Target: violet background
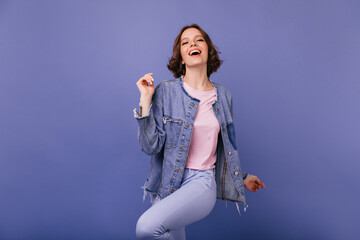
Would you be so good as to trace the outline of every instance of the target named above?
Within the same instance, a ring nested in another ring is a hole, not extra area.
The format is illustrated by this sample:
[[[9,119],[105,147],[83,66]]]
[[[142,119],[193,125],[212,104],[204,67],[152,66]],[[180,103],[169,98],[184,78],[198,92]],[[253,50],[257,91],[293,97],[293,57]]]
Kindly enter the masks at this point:
[[[218,201],[212,213],[205,219],[189,226],[187,230],[187,239],[353,239],[359,236],[360,209],[358,204],[360,184],[360,63],[360,1],[311,0],[171,1],[69,1],[48,1],[44,0],[18,1],[0,0],[0,239],[135,239],[135,226],[137,219],[149,206],[148,198],[143,204],[141,187],[146,179],[149,158],[139,148],[137,141],[137,125],[131,110],[138,106],[139,94],[135,83],[144,73],[153,72],[156,82],[173,78],[165,66],[172,53],[173,40],[182,26],[196,22],[206,30],[221,53],[224,65],[210,78],[230,89],[234,98],[234,114],[238,146],[243,167],[246,171],[258,175],[267,187],[257,193],[247,192],[248,210],[239,217],[234,203]]]

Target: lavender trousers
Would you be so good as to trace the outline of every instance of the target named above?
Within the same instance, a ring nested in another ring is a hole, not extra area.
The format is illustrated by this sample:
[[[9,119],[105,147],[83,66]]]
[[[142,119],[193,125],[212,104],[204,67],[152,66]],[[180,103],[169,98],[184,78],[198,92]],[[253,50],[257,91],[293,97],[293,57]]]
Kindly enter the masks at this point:
[[[155,199],[152,205],[138,220],[136,227],[136,234],[138,239],[174,239],[179,240],[186,239],[185,230],[185,226],[201,219],[208,215],[214,207],[216,200],[216,192],[215,169],[201,170],[187,169],[186,167],[183,177],[181,187],[172,194],[161,200]]]

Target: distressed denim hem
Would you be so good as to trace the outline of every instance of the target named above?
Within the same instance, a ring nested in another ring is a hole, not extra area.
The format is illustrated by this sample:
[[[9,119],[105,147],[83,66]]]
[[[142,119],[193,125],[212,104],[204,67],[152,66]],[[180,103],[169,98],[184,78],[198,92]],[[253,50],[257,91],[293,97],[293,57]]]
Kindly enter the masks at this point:
[[[237,211],[239,214],[240,217],[241,215],[240,208],[239,206],[239,202],[235,201],[231,201],[235,203],[237,210]],[[243,211],[246,212],[247,208],[248,208],[248,204],[245,202],[243,203],[244,207]],[[226,208],[227,208],[227,204],[228,200],[225,201]]]
[[[160,199],[160,197],[157,193],[147,190],[145,185],[140,187],[142,188],[144,193],[143,194],[143,202],[144,202],[147,195],[148,193],[150,197],[150,203],[152,203],[154,199],[158,199],[156,200]]]

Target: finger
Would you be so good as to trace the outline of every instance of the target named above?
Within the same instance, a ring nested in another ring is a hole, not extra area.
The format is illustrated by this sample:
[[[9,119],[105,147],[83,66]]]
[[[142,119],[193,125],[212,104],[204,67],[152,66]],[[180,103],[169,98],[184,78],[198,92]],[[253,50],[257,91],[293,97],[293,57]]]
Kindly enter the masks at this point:
[[[257,178],[256,181],[257,184],[262,185],[263,184],[259,178]]]
[[[144,78],[146,80],[146,84],[149,85],[150,85],[152,81],[151,80],[148,75],[145,75]]]
[[[151,81],[145,78],[142,78],[139,82],[140,85],[144,86],[148,86]]]
[[[143,80],[143,84],[146,84],[148,86],[153,85],[152,77],[147,75],[144,75]]]
[[[150,73],[143,75],[146,76],[150,78],[151,79],[153,79],[153,73]]]
[[[139,81],[139,82],[143,82],[144,80],[148,81],[149,77],[146,73],[145,75],[140,78]]]
[[[153,85],[154,81],[154,77],[153,79],[152,75],[148,74],[144,76],[146,77],[146,78],[150,84],[151,85]]]

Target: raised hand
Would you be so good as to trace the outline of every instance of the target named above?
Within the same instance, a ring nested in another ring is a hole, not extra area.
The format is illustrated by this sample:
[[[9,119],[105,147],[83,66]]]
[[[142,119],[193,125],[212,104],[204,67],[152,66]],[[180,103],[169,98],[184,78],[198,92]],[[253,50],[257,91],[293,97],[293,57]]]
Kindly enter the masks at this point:
[[[141,95],[140,98],[141,111],[140,114],[142,116],[147,113],[150,107],[152,98],[153,95],[155,90],[154,83],[153,73],[147,73],[136,82],[136,84],[139,90]]]
[[[136,84],[140,92],[142,98],[143,97],[148,98],[152,99],[151,98],[154,93],[155,88],[154,86],[154,82],[153,73],[148,73],[146,74],[138,80]]]

